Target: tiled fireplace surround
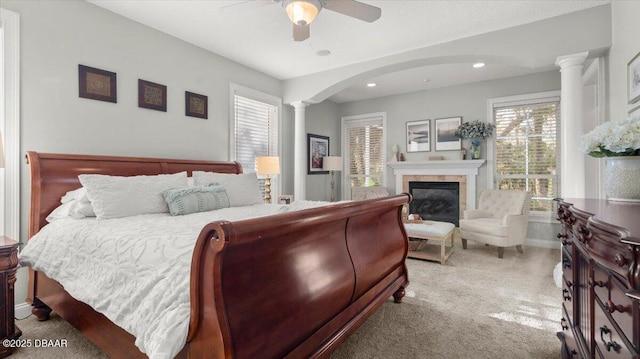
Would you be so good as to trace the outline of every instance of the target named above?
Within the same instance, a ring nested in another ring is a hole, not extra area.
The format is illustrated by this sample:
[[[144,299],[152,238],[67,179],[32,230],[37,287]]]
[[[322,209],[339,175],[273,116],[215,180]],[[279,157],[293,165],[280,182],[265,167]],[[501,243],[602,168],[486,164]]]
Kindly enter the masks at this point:
[[[405,192],[409,192],[409,182],[415,181],[434,182],[458,182],[460,190],[460,218],[462,218],[463,211],[468,208],[476,208],[476,179],[479,169],[485,162],[485,160],[444,160],[440,161],[408,161],[389,163],[388,164],[393,170],[395,177],[395,186],[397,194]]]

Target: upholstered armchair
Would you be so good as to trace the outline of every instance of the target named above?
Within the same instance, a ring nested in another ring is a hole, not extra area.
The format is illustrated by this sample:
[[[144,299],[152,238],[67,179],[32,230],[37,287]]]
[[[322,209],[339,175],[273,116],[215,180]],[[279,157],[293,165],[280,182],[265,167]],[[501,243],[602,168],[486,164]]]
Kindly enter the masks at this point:
[[[387,197],[389,194],[387,188],[382,186],[372,186],[368,187],[351,187],[351,200],[363,200],[383,197]]]
[[[526,239],[529,209],[532,195],[527,191],[489,189],[481,192],[478,209],[465,210],[463,217],[459,222],[460,233],[462,238],[463,249],[467,249],[467,239],[498,247],[498,257],[503,259],[504,247],[515,246],[519,253],[522,253],[522,246]]]

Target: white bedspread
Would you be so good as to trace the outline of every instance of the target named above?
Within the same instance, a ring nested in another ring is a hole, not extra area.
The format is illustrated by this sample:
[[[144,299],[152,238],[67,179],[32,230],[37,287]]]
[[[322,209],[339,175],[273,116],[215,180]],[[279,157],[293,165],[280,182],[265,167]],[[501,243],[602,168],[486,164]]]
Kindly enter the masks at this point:
[[[260,205],[230,208],[214,211],[174,217],[167,214],[144,215],[107,220],[83,219],[62,219],[49,224],[30,240],[19,255],[21,265],[30,266],[62,284],[73,297],[88,304],[136,337],[136,346],[152,359],[173,358],[183,348],[188,332],[190,301],[189,284],[192,253],[198,235],[205,224],[217,220],[227,220],[232,221],[320,206],[328,203],[322,202],[302,201],[287,205]]]

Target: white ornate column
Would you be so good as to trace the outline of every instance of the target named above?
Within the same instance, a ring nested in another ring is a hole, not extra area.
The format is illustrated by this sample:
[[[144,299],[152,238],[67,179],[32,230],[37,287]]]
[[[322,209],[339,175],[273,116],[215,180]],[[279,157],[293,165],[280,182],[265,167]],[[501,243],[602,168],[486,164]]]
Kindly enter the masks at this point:
[[[305,109],[308,104],[301,101],[291,103],[295,110],[294,131],[294,200],[306,200],[306,195],[306,126]]]
[[[585,156],[578,147],[580,138],[584,133],[582,116],[583,102],[582,67],[588,55],[587,51],[558,57],[555,65],[560,67],[561,77],[561,106],[560,139],[561,167],[560,175],[561,181],[560,196],[567,198],[580,198],[585,196]]]

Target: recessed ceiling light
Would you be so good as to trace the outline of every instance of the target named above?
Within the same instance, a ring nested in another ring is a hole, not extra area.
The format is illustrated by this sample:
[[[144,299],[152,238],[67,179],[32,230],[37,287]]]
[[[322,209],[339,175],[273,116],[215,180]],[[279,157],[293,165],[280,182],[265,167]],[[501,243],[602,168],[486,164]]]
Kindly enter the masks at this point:
[[[377,86],[377,84],[372,82],[371,83],[367,83],[367,87],[373,87]]]
[[[326,49],[322,50],[320,50],[316,52],[317,57],[318,56],[323,56],[321,57],[327,56],[331,54],[331,51]]]
[[[473,64],[473,67],[476,68],[481,68],[485,66],[485,63],[480,62],[478,63]]]

